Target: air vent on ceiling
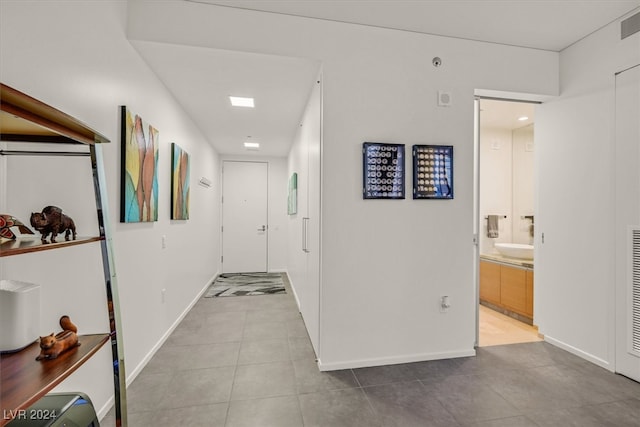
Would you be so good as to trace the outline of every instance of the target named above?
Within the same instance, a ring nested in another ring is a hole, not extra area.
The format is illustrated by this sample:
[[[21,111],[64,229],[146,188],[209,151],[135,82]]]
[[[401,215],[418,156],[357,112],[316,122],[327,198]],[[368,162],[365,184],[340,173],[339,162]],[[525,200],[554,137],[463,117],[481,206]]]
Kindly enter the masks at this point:
[[[640,31],[640,13],[637,13],[621,22],[621,39],[624,39]]]

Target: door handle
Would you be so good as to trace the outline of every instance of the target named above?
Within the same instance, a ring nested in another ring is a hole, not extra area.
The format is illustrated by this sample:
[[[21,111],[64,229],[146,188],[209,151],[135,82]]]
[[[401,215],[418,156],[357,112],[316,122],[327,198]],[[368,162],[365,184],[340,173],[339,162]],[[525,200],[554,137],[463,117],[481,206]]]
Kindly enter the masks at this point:
[[[262,232],[266,231],[266,225],[262,225],[262,226],[257,228],[257,231],[262,231]]]
[[[308,253],[310,252],[308,245],[308,229],[309,219],[311,218],[305,217],[302,218],[303,222],[302,224],[303,226],[303,244],[302,248],[303,252]]]

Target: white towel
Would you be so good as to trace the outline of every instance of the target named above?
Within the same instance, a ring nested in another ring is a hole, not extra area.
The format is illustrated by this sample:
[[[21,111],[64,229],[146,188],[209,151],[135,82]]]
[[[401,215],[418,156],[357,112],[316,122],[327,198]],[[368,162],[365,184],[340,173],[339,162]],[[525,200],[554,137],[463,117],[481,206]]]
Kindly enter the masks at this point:
[[[499,216],[497,215],[488,215],[487,220],[487,237],[491,238],[495,238],[499,237]]]

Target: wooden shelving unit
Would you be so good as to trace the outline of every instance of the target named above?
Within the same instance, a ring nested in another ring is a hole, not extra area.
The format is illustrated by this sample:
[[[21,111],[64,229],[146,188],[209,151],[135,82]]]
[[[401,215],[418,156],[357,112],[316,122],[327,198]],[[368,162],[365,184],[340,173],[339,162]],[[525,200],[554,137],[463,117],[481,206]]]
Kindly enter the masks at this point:
[[[31,239],[21,239],[9,241],[0,244],[0,257],[3,257],[28,253],[37,252],[84,244],[90,243],[102,240],[104,239],[99,236],[94,237],[79,237],[75,240],[66,241],[62,240],[56,242],[43,244],[39,238]]]
[[[44,143],[55,146],[55,150],[38,149],[14,150],[0,149],[0,156],[87,156],[87,165],[92,170],[95,205],[98,222],[98,236],[80,237],[75,240],[65,241],[63,236],[58,236],[58,243],[42,243],[39,238],[22,238],[0,244],[0,258],[52,250],[63,250],[71,246],[87,244],[100,244],[107,304],[105,308],[109,323],[109,333],[79,336],[80,346],[61,354],[57,359],[36,362],[35,358],[39,353],[39,344],[35,342],[19,352],[0,355],[0,411],[6,415],[28,407],[69,376],[88,360],[108,341],[111,345],[113,365],[116,427],[127,425],[125,368],[117,284],[109,226],[108,212],[104,187],[105,178],[102,162],[102,153],[99,145],[110,141],[72,117],[19,91],[0,83],[0,141],[15,143]],[[88,147],[88,151],[69,150],[64,152],[58,148],[67,145],[81,145]],[[1,417],[0,426],[7,424],[11,420]]]
[[[1,355],[0,388],[2,392],[0,396],[0,407],[5,408],[11,408],[5,414],[10,411],[16,411],[27,408],[47,393],[76,370],[102,347],[109,339],[109,334],[96,334],[92,335],[79,335],[80,346],[74,349],[61,354],[57,359],[34,362],[40,351],[39,344],[35,342],[19,352]],[[6,425],[10,420],[0,418],[0,425]]]

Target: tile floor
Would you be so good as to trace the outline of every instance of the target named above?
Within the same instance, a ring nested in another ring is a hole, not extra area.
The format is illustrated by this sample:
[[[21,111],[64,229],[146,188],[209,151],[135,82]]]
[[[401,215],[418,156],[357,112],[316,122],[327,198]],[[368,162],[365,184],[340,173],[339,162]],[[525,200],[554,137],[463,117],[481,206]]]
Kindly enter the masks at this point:
[[[129,423],[130,427],[197,426],[248,426],[252,427],[325,426],[329,427],[422,426],[491,426],[510,427],[557,426],[602,427],[640,426],[640,384],[607,371],[544,342],[495,346],[479,348],[475,357],[320,373],[316,368],[312,349],[292,294],[282,295],[201,299],[128,389]],[[103,426],[115,425],[110,413],[102,422]]]

